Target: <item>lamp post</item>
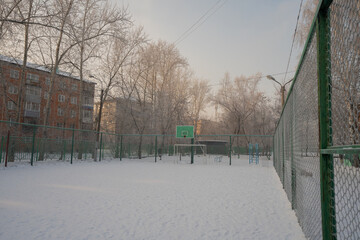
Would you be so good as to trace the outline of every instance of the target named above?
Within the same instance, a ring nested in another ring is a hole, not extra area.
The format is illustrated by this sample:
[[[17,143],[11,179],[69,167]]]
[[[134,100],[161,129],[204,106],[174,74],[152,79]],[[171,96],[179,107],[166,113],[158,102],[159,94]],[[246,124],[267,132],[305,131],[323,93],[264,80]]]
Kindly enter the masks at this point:
[[[104,91],[105,90],[101,89],[100,100],[99,110],[98,114],[97,123],[97,129],[96,127],[97,132],[100,132],[101,121],[102,111],[103,105]],[[93,78],[99,80],[98,78],[93,75],[89,75],[90,78]]]
[[[281,99],[282,107],[284,106],[285,94],[285,86],[293,80],[293,79],[290,80],[284,84],[282,84],[276,80],[273,76],[269,75],[265,76],[270,80],[271,80],[275,82],[280,85]]]
[[[97,158],[97,149],[99,146],[99,142],[101,126],[101,121],[103,105],[104,94],[104,90],[102,89],[101,88],[100,103],[99,110],[97,120],[97,126],[96,133],[97,131],[96,144],[96,150],[94,155],[95,162]],[[93,75],[89,75],[90,78],[93,78],[99,80],[98,78]]]

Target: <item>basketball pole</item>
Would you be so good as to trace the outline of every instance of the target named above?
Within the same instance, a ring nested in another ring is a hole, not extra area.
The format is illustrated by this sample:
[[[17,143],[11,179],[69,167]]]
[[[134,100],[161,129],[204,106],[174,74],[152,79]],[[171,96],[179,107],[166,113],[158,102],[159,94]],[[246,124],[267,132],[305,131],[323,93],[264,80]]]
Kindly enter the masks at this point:
[[[194,162],[194,148],[195,147],[191,146],[191,164],[195,163]],[[194,138],[191,138],[191,144],[194,144]]]

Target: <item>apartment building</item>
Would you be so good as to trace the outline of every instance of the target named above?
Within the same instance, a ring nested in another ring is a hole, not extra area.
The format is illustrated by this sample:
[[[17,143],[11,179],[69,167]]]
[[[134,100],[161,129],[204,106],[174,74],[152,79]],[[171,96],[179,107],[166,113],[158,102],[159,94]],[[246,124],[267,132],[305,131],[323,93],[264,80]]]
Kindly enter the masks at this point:
[[[154,132],[154,126],[153,122],[150,117],[151,106],[148,103],[145,107],[139,105],[135,100],[131,99],[117,98],[106,100],[103,104],[102,114],[101,121],[101,131],[104,131],[119,134],[137,134],[136,124],[140,125],[145,124],[141,121],[148,121],[144,133]],[[98,122],[99,103],[95,103],[95,122]]]
[[[82,89],[80,89],[80,79],[66,72],[58,71],[54,82],[54,90],[52,96],[49,95],[51,70],[44,66],[28,63],[26,69],[25,74],[26,80],[24,92],[24,103],[20,112],[20,122],[43,125],[44,121],[46,102],[51,96],[49,121],[49,125],[58,127],[92,129],[93,125],[94,93],[95,83],[87,80],[83,80]],[[21,71],[22,61],[6,56],[0,55],[0,94],[1,98],[0,111],[0,120],[6,120],[15,121],[16,117],[17,102],[21,78]],[[82,113],[82,126],[79,126],[79,117]],[[79,106],[79,99],[82,94],[82,106]]]

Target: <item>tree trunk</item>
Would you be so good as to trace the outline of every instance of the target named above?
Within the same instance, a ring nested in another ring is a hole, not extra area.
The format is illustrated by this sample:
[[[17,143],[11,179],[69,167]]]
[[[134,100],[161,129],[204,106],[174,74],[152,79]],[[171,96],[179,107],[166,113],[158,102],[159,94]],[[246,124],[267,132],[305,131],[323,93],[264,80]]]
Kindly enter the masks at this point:
[[[358,154],[354,154],[353,156],[354,162],[353,166],[356,168],[359,168],[360,166],[359,155]]]
[[[142,142],[143,138],[142,133],[139,137],[139,141],[138,152],[138,158],[141,159],[142,157],[142,150],[141,152],[142,148]]]

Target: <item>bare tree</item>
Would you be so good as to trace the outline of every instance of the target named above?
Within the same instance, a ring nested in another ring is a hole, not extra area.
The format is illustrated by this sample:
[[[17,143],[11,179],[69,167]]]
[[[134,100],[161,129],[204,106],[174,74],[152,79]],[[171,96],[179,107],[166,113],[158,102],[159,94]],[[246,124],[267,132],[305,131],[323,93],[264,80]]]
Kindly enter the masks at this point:
[[[261,77],[261,73],[254,76],[259,78],[252,80],[247,80],[244,76],[235,78],[232,82],[228,73],[224,77],[221,87],[215,96],[216,97],[212,100],[223,109],[226,117],[235,121],[232,123],[232,132],[235,134],[246,134],[245,121],[253,114],[255,110],[259,105],[261,100],[264,98],[263,93],[259,92],[257,88],[258,83]]]
[[[18,92],[16,101],[12,100],[16,106],[15,121],[20,122],[22,121],[22,109],[24,104],[25,80],[26,76],[25,75],[28,57],[31,45],[35,39],[35,38],[31,32],[30,26],[34,19],[38,18],[41,14],[47,1],[35,1],[37,0],[21,1],[16,1],[3,3],[0,8],[1,15],[0,24],[0,41],[2,40],[3,46],[2,50],[15,59],[22,55],[22,61],[20,69],[20,83],[18,86]],[[11,32],[5,40],[3,37],[7,32]],[[3,88],[6,88],[4,81]],[[4,95],[6,99],[5,92]]]
[[[222,82],[222,85],[214,97],[213,102],[219,105],[223,112],[223,123],[229,131],[230,130],[233,134],[239,135],[240,134],[246,134],[250,131],[247,127],[247,122],[254,113],[257,108],[262,104],[264,97],[263,93],[256,88],[261,77],[261,74],[257,74],[251,78],[253,80],[247,80],[245,76],[237,77],[232,81],[229,74],[227,72]],[[247,145],[250,139],[246,138]],[[236,143],[240,146],[240,141]]]
[[[11,33],[11,21],[13,13],[14,13],[19,6],[19,5],[22,1],[23,0],[10,1],[0,0],[0,42],[7,33],[9,30]]]
[[[66,30],[69,30],[69,25],[71,25],[71,19],[70,15],[75,14],[75,6],[74,0],[59,0],[61,1],[56,1],[53,7],[48,10],[54,13],[55,11],[60,13],[52,19],[49,19],[50,24],[57,27],[59,31],[52,29],[46,29],[46,37],[47,38],[43,37],[39,40],[47,39],[47,44],[52,47],[46,52],[49,54],[47,58],[43,57],[45,61],[49,61],[51,58],[51,64],[47,64],[51,69],[49,90],[44,113],[43,125],[49,125],[49,121],[51,104],[53,94],[55,90],[55,79],[57,78],[57,74],[59,66],[64,57],[70,49],[77,44],[70,40],[70,36]],[[45,143],[44,141],[40,150],[39,160],[44,160]],[[42,54],[44,51],[43,46],[37,41],[39,45],[39,50]],[[44,128],[43,133],[43,137],[47,137],[48,133],[46,128]],[[53,46],[52,42],[55,42],[55,50],[56,51],[52,52]]]
[[[115,38],[121,37],[121,31],[131,23],[126,9],[117,9],[110,5],[106,4],[102,6],[100,5],[102,1],[98,0],[83,0],[78,2],[81,10],[73,21],[81,23],[81,25],[71,25],[72,34],[76,40],[77,44],[74,52],[69,59],[70,63],[78,70],[80,79],[80,89],[83,89],[84,72],[87,64],[91,59],[97,57],[98,49],[103,45],[102,41],[111,41],[111,38]],[[80,91],[79,108],[79,112],[81,112],[82,98],[82,91]],[[79,126],[81,129],[82,119],[81,114],[80,113]],[[76,56],[77,62],[72,60],[74,55]],[[108,38],[108,36],[112,37]]]
[[[71,30],[71,34],[74,38],[77,44],[75,48],[72,49],[72,53],[68,57],[69,62],[78,70],[80,81],[80,89],[78,109],[79,114],[78,121],[78,127],[82,130],[83,120],[83,102],[84,76],[85,71],[86,73],[87,64],[94,58],[96,58],[100,48],[104,45],[103,41],[105,42],[112,39],[121,36],[121,32],[130,25],[131,22],[126,9],[119,9],[107,4],[101,5],[102,1],[98,0],[83,0],[78,2],[79,13],[74,17],[73,21],[79,23],[78,25],[74,24],[70,26]],[[78,158],[82,159],[82,151],[79,151]],[[106,99],[107,94],[106,90],[104,96]]]
[[[19,51],[23,56],[23,60],[20,69],[20,84],[17,86],[18,90],[17,99],[16,101],[12,100],[16,106],[15,119],[16,122],[21,122],[23,118],[23,114],[25,90],[25,83],[27,63],[29,50],[35,38],[30,32],[30,22],[35,18],[37,18],[44,6],[44,2],[40,1],[32,0],[27,1],[14,1],[12,6],[9,2],[8,10],[8,14],[5,14],[4,18],[1,22],[1,30],[5,23],[12,23],[13,27],[12,34],[11,38],[8,39],[15,42],[18,37],[23,36],[18,42],[24,46]],[[10,161],[14,161],[14,152],[15,142],[11,142],[11,148]],[[13,51],[11,55],[16,58],[16,48],[11,47],[9,51]],[[3,83],[4,93],[5,98],[6,88],[5,83]],[[10,12],[13,13],[10,20]],[[20,127],[20,125],[16,125],[16,127]]]
[[[134,88],[134,84],[126,81],[123,75],[124,68],[131,64],[131,60],[137,52],[137,48],[141,46],[146,40],[142,28],[137,28],[139,29],[132,30],[117,36],[112,36],[107,40],[108,44],[102,50],[103,56],[100,60],[100,65],[97,71],[95,80],[97,80],[103,93],[100,97],[100,106],[99,113],[96,120],[96,123],[101,123],[101,116],[102,108],[101,110],[102,103],[104,103],[113,90],[118,86],[125,96],[130,97]],[[99,132],[100,128],[98,127],[97,131]]]
[[[138,158],[141,159],[142,155],[142,145],[143,135],[145,131],[149,126],[150,121],[148,121],[151,116],[151,106],[148,100],[149,95],[150,85],[148,81],[142,81],[142,73],[147,66],[142,66],[140,60],[135,66],[134,70],[131,66],[129,76],[131,79],[133,90],[131,87],[128,92],[127,103],[128,111],[131,117],[133,125],[136,129],[136,133],[140,135],[139,137],[138,152]]]
[[[205,108],[207,104],[209,99],[208,100],[210,90],[210,86],[206,80],[202,80],[194,79],[190,85],[189,93],[190,97],[190,108],[189,106],[190,111],[189,112],[190,118],[194,124],[195,132],[195,139],[197,134],[198,126],[198,122],[200,118],[200,114]]]
[[[158,121],[159,125],[158,126],[161,133],[166,134],[172,126],[178,114],[183,108],[187,101],[190,73],[186,66],[188,66],[186,61],[180,54],[174,45],[161,41],[159,41],[150,48],[150,50],[155,50],[155,56],[157,56],[156,63],[154,66],[154,70],[151,82],[154,89],[154,96],[152,97],[154,106],[154,115]]]

